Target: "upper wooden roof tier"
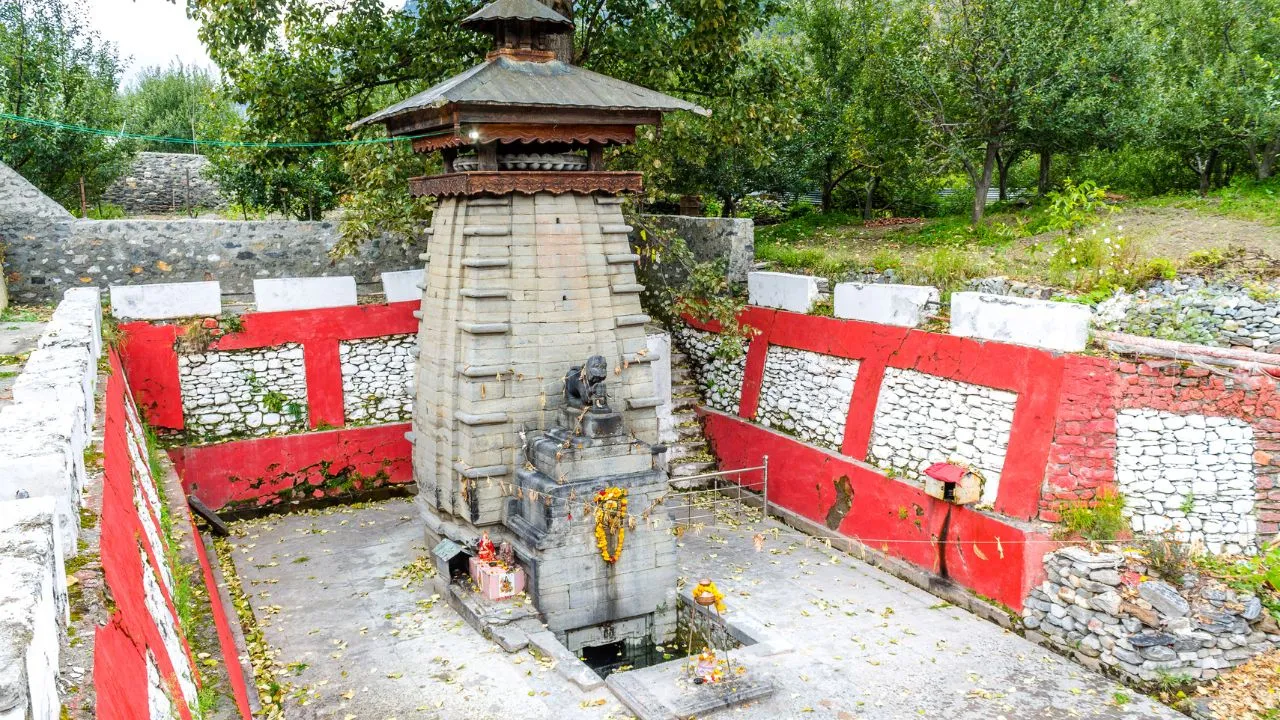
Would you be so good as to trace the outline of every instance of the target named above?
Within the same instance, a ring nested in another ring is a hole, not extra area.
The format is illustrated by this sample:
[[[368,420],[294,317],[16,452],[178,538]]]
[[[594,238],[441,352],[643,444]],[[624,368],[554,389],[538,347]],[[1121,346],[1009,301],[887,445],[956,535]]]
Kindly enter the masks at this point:
[[[459,25],[464,28],[481,32],[492,33],[494,28],[503,21],[529,21],[544,25],[547,32],[567,32],[573,28],[573,22],[537,0],[496,0],[464,19]]]
[[[581,123],[607,123],[653,124],[662,112],[684,110],[706,115],[711,113],[696,104],[559,61],[528,61],[498,53],[484,62],[427,90],[353,123],[352,128],[372,123],[384,123],[392,136],[429,132],[435,129],[474,122]],[[504,108],[514,113],[499,118],[493,111]]]

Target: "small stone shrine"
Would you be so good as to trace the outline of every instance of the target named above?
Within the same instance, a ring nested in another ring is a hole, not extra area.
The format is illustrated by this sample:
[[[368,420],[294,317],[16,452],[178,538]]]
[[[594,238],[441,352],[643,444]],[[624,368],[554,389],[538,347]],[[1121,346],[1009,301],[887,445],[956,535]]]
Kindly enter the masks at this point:
[[[656,443],[655,393],[635,271],[620,194],[641,190],[641,173],[604,170],[605,149],[635,141],[637,125],[658,125],[665,111],[707,112],[693,104],[577,67],[557,53],[574,24],[536,0],[497,0],[462,21],[462,27],[492,36],[492,49],[481,64],[355,124],[383,123],[391,136],[411,136],[415,152],[442,154],[444,173],[410,180],[412,194],[436,198],[423,291],[412,442],[418,501],[432,548],[446,540],[474,548],[482,532],[512,545],[534,600],[550,627],[574,650],[670,632],[660,607],[674,608],[674,541],[660,514],[646,512],[667,485],[646,443]]]

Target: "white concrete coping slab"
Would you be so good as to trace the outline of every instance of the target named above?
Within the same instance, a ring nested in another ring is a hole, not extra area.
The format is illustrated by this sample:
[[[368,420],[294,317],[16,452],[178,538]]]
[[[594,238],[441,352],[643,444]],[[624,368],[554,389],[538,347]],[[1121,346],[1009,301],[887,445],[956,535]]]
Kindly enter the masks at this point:
[[[0,718],[55,720],[60,717],[61,709],[56,683],[60,659],[60,625],[54,564],[30,553],[38,540],[23,533],[12,539],[24,547],[5,548],[6,552],[0,552],[0,680]],[[0,533],[0,544],[11,545],[10,533]]]
[[[10,554],[15,551],[51,569],[58,617],[63,625],[69,620],[68,588],[64,561],[65,553],[62,547],[57,525],[56,505],[52,498],[43,497],[14,500],[0,501],[0,534],[5,540],[0,542],[0,554]]]
[[[419,285],[424,282],[425,272],[421,269],[411,269],[411,270],[388,272],[381,273],[381,278],[387,302],[420,301],[422,297],[423,292]]]
[[[254,279],[254,290],[256,310],[264,312],[313,309],[332,307],[353,306],[357,304],[357,292],[355,279],[351,276]]]
[[[1092,312],[1086,305],[971,292],[953,293],[951,300],[951,334],[1036,347],[1063,352],[1082,351],[1087,345]]]
[[[79,528],[79,515],[80,499],[75,456],[70,443],[38,430],[32,432],[0,435],[0,464],[5,470],[0,476],[0,499],[50,498],[54,502],[61,547],[68,556],[75,555]]]
[[[808,313],[818,297],[818,288],[817,279],[811,276],[773,272],[753,272],[748,274],[749,303],[756,306],[774,308],[801,313]]]
[[[162,283],[142,285],[114,286],[109,287],[112,313],[118,319],[141,320],[151,320],[217,316],[221,314],[221,292],[220,283],[216,281],[201,282]]]
[[[834,317],[905,327],[916,327],[927,318],[929,311],[940,304],[940,293],[936,287],[894,284],[856,283],[838,283],[834,290]]]

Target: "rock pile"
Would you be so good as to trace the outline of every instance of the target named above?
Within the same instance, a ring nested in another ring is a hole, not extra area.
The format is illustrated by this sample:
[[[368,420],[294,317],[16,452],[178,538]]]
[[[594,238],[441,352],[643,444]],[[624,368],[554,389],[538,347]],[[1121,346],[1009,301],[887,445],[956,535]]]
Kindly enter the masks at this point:
[[[767,352],[756,419],[762,425],[779,429],[807,442],[838,450],[842,444],[847,416],[859,365],[859,361],[772,345]]]
[[[302,347],[296,342],[268,348],[238,351],[220,351],[183,355],[178,358],[180,386],[186,427],[196,440],[272,434],[305,430],[307,426],[307,391]]]
[[[1211,680],[1222,670],[1241,664],[1256,654],[1280,646],[1280,626],[1256,596],[1237,593],[1216,582],[1187,575],[1180,587],[1142,575],[1148,569],[1136,558],[1117,553],[1093,553],[1075,546],[1045,555],[1044,564],[1049,579],[1032,591],[1024,605],[1023,622],[1029,639],[1058,647],[1092,669],[1110,669],[1139,682],[1152,682],[1169,675]]]
[[[1097,324],[1106,329],[1140,335],[1222,347],[1237,346],[1265,352],[1280,352],[1280,288],[1261,284],[1248,287],[1229,281],[1207,283],[1201,277],[1189,276],[1158,282],[1133,294],[1121,292],[1098,306]]]
[[[411,418],[413,409],[414,373],[417,355],[416,335],[405,334],[341,342],[340,347],[345,413],[348,424],[361,424],[403,422]]]
[[[739,407],[745,366],[745,351],[731,359],[718,356],[717,350],[722,339],[716,334],[685,327],[678,330],[679,342],[691,361],[691,367],[695,375],[707,406],[726,413],[736,413]]]

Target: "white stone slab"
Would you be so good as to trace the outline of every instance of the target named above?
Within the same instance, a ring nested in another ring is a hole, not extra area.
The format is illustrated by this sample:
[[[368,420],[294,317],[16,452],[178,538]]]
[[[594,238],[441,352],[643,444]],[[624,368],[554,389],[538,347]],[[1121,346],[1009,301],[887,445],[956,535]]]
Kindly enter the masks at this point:
[[[916,327],[926,318],[930,309],[940,304],[940,292],[936,287],[892,284],[841,283],[836,285],[834,292],[834,317],[907,327]]]
[[[757,306],[775,308],[801,313],[808,313],[818,297],[818,288],[817,279],[811,276],[772,272],[753,272],[748,274],[749,303]]]
[[[674,424],[672,396],[671,338],[668,333],[663,332],[646,334],[646,345],[649,357],[657,358],[650,363],[656,397],[661,398],[661,404],[655,408],[658,424],[658,442],[663,443],[673,443],[678,439]]]
[[[951,334],[1031,346],[1064,352],[1081,351],[1087,346],[1091,311],[1086,305],[971,292],[962,292],[951,295]]]
[[[357,295],[355,279],[350,276],[328,277],[254,279],[254,290],[256,310],[265,312],[274,311],[299,310],[357,305]]]
[[[148,320],[216,316],[221,314],[221,287],[217,281],[202,282],[164,283],[144,285],[110,286],[110,293],[112,314],[119,319]]]
[[[422,297],[422,290],[418,285],[424,282],[424,271],[420,269],[381,273],[381,278],[387,302],[420,301]]]

